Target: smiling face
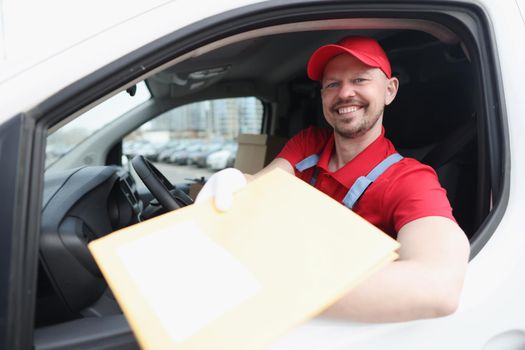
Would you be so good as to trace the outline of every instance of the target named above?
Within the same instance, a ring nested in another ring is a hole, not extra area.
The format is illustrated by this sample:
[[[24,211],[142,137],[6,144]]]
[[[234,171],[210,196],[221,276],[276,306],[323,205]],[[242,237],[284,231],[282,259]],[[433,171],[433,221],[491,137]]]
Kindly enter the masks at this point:
[[[335,57],[326,65],[321,83],[322,87],[322,99],[324,115],[327,121],[334,129],[335,133],[345,138],[353,139],[361,136],[373,129],[380,128],[384,107],[392,102],[397,92],[398,82],[396,78],[388,78],[380,69],[367,66],[353,56],[346,54],[342,54]]]

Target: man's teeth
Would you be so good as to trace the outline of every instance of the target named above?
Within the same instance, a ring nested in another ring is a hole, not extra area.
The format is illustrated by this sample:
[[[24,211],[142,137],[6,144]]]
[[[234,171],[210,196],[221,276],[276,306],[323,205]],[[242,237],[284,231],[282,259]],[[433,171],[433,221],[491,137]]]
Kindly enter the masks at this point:
[[[351,107],[347,107],[339,108],[338,111],[339,114],[351,113],[357,111],[358,109],[358,107],[356,106],[349,106]]]

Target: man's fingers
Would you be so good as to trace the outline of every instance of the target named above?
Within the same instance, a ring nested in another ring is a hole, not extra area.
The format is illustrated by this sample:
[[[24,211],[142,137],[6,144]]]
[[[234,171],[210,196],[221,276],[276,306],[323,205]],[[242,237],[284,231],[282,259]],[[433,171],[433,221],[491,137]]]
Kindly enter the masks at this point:
[[[215,191],[214,187],[212,183],[206,183],[206,185],[200,190],[195,199],[195,203],[199,203],[204,202],[214,197],[214,191]]]
[[[231,208],[233,200],[233,193],[242,188],[246,185],[247,181],[244,175],[239,170],[232,168],[228,168],[217,173],[211,176],[199,193],[195,201],[195,203],[203,202],[211,198],[215,197],[215,206],[220,211],[225,211]]]
[[[218,211],[223,211],[223,212],[228,210],[231,208],[233,201],[233,191],[229,188],[219,186],[216,188],[215,199],[215,205]]]

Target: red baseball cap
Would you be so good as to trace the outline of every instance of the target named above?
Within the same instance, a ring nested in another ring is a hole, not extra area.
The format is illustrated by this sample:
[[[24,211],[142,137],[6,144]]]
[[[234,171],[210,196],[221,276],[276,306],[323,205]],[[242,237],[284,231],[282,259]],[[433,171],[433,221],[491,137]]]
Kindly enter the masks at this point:
[[[345,53],[352,55],[366,65],[378,68],[382,70],[388,78],[391,78],[391,68],[390,63],[386,54],[382,48],[376,40],[368,37],[352,36],[343,39],[336,44],[331,44],[320,47],[313,53],[308,62],[307,69],[308,77],[313,80],[320,81],[322,78],[326,64],[335,56]]]

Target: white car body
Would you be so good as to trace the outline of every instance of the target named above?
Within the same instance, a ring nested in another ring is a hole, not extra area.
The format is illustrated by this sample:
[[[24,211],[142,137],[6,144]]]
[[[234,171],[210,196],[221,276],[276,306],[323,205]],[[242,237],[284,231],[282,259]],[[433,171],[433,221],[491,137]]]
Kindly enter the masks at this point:
[[[488,228],[494,232],[469,263],[459,309],[451,316],[436,319],[388,324],[363,324],[317,318],[297,327],[276,341],[270,349],[525,349],[525,279],[522,275],[525,268],[525,232],[523,221],[525,205],[525,138],[521,134],[525,128],[525,44],[525,0],[473,0],[464,2],[481,7],[489,17],[502,88],[504,95],[510,166],[504,170],[510,178],[507,204],[500,221]],[[3,1],[0,5],[2,23],[0,30],[0,128],[10,122],[16,115],[30,111],[59,91],[70,88],[71,84],[155,40],[208,17],[259,2],[242,0],[223,0],[204,3],[184,0],[164,1],[118,1],[106,2],[99,0],[94,2],[67,2]],[[141,80],[140,76],[125,85],[130,86]],[[0,143],[0,157],[7,148]],[[144,74],[151,73],[144,66]]]
[[[232,156],[232,152],[231,152],[227,150],[221,150],[210,154],[207,158],[206,163],[209,168],[213,170],[218,170],[226,168],[228,161],[228,159]]]

